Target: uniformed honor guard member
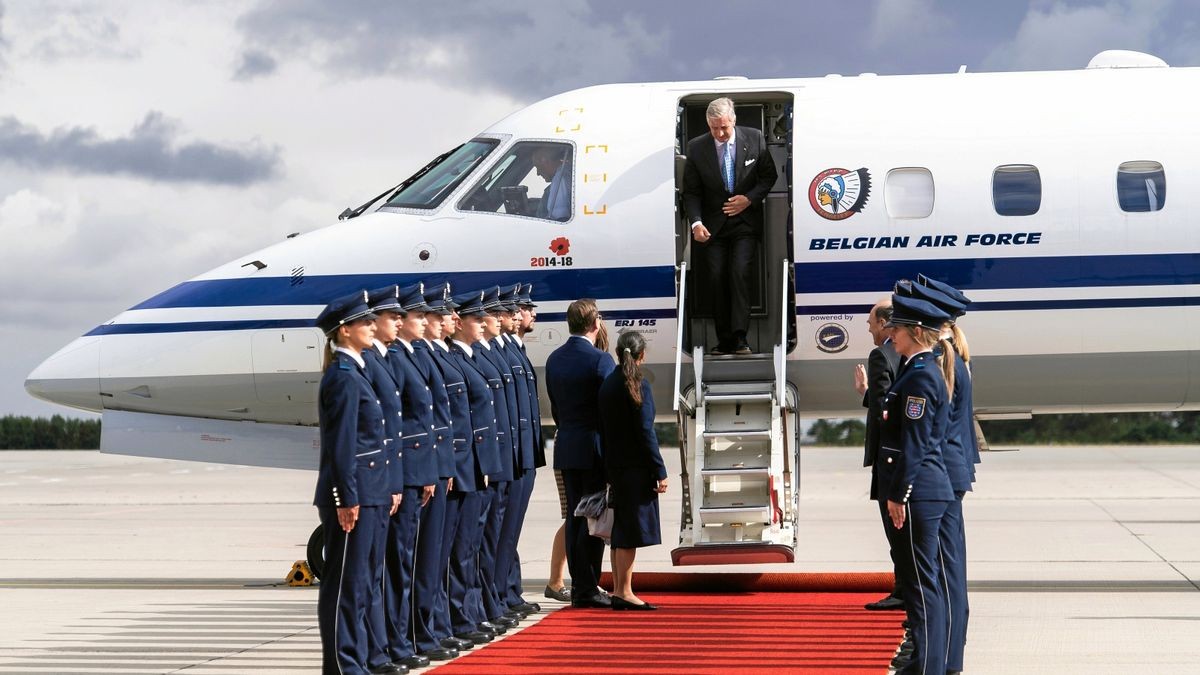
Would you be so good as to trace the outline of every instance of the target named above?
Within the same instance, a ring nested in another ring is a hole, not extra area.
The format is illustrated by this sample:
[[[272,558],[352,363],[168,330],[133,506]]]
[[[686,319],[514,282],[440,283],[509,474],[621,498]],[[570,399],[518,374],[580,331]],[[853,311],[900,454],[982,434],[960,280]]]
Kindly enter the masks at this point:
[[[472,430],[468,395],[464,375],[445,342],[447,323],[453,328],[453,311],[449,296],[450,288],[447,283],[426,291],[426,303],[432,310],[427,316],[426,342],[429,346],[433,362],[444,382],[450,418],[450,436],[439,444],[439,453],[449,460],[451,474],[446,482],[445,493],[441,500],[443,510],[441,531],[438,535],[440,549],[437,554],[438,568],[436,594],[430,603],[429,642],[447,649],[466,650],[475,647],[476,641],[454,637],[450,622],[448,578],[451,554],[458,527],[463,490],[475,483],[473,474],[474,458],[469,441]]]
[[[965,523],[962,510],[962,500],[975,481],[975,465],[979,463],[979,453],[974,424],[973,401],[973,379],[970,367],[970,354],[966,336],[958,324],[971,300],[957,289],[937,280],[918,275],[917,283],[913,285],[914,295],[924,294],[952,317],[942,336],[943,349],[955,351],[955,382],[945,446],[947,468],[956,498],[944,518],[940,537],[945,565],[948,606],[948,649],[946,672],[952,674],[962,672],[969,614],[967,587]],[[921,293],[927,287],[931,293]]]
[[[441,534],[444,523],[446,486],[452,471],[452,434],[449,401],[444,381],[433,360],[430,344],[426,341],[429,319],[432,310],[425,301],[425,290],[422,283],[401,292],[401,301],[406,314],[399,327],[400,342],[404,345],[421,385],[425,387],[430,397],[426,407],[433,415],[428,440],[434,453],[437,477],[431,497],[421,508],[415,553],[412,588],[412,617],[410,625],[410,635],[417,653],[434,661],[447,660],[458,655],[457,650],[442,647],[434,634],[434,615],[441,578]]]
[[[384,412],[366,377],[362,351],[371,346],[375,327],[364,290],[332,302],[318,315],[316,323],[329,338],[329,355],[319,389],[320,460],[315,500],[324,532],[327,565],[318,598],[318,615],[322,646],[322,672],[328,674],[367,673],[368,641],[367,615],[375,572],[371,562],[379,560],[378,547],[382,546],[388,512],[392,504],[384,446]]]
[[[501,602],[507,606],[510,618],[521,619],[541,609],[539,605],[525,601],[522,596],[523,585],[517,548],[533,488],[536,466],[534,403],[537,393],[529,390],[530,381],[526,367],[527,362],[520,353],[520,346],[515,337],[519,314],[519,294],[523,284],[517,284],[506,288],[500,298],[503,308],[499,313],[501,332],[493,341],[508,364],[512,373],[518,401],[519,449],[516,459],[519,470],[514,470],[514,479],[510,489],[509,503],[501,535],[502,546],[499,560],[505,567],[497,569],[497,589]]]
[[[479,625],[487,619],[483,606],[479,570],[479,560],[483,539],[483,519],[490,476],[500,473],[499,443],[496,432],[496,407],[492,389],[484,372],[473,358],[474,349],[470,345],[482,338],[483,290],[452,297],[450,304],[454,312],[449,318],[448,341],[452,358],[463,375],[468,398],[467,455],[468,462],[456,462],[455,485],[449,496],[450,503],[457,502],[458,521],[452,534],[446,538],[453,542],[449,560],[450,564],[448,580],[451,629],[455,637],[478,644],[493,640],[495,633],[479,631]]]
[[[481,552],[482,601],[488,618],[483,627],[506,629],[517,626],[518,620],[506,615],[510,610],[503,601],[504,586],[498,576],[505,548],[502,534],[510,499],[510,488],[519,466],[517,455],[520,451],[518,427],[518,401],[511,369],[493,341],[501,332],[499,315],[504,307],[500,302],[500,287],[493,287],[485,293],[482,339],[472,345],[476,362],[482,366],[490,382],[495,382],[493,392],[496,400],[498,433],[501,449],[501,470],[490,485],[491,501],[484,530],[483,548]],[[507,575],[507,564],[504,569]]]
[[[416,654],[411,634],[414,610],[412,592],[419,521],[422,509],[435,494],[439,471],[434,441],[435,435],[432,393],[417,365],[411,341],[423,337],[425,321],[422,285],[417,284],[397,290],[402,316],[397,325],[399,337],[388,349],[387,362],[394,372],[396,382],[401,384],[402,426],[401,449],[403,453],[404,491],[399,509],[393,519],[389,540],[387,573],[391,582],[387,587],[388,639],[388,654],[393,662],[420,668],[429,664],[430,659]]]
[[[900,666],[896,672],[904,674],[942,675],[945,671],[947,647],[944,571],[939,552],[939,534],[942,520],[954,497],[943,458],[943,446],[948,422],[954,375],[953,362],[945,358],[940,365],[932,350],[949,315],[930,302],[893,294],[893,344],[906,361],[882,406],[880,455],[874,465],[878,475],[873,498],[887,501],[888,514],[899,533],[897,558],[914,647],[910,660]]]
[[[368,621],[370,630],[369,635],[368,666],[371,673],[398,673],[407,671],[407,664],[393,664],[387,652],[387,625],[385,601],[390,581],[386,573],[386,544],[393,517],[397,512],[403,495],[404,479],[400,438],[402,434],[402,409],[400,391],[402,384],[396,382],[397,371],[393,371],[387,362],[388,347],[397,337],[396,322],[399,318],[398,287],[392,285],[367,293],[371,312],[375,314],[375,336],[371,346],[362,352],[365,365],[365,373],[383,410],[385,436],[383,440],[392,502],[382,544],[378,552],[378,559],[371,563],[376,574],[371,587],[380,591],[372,593]]]

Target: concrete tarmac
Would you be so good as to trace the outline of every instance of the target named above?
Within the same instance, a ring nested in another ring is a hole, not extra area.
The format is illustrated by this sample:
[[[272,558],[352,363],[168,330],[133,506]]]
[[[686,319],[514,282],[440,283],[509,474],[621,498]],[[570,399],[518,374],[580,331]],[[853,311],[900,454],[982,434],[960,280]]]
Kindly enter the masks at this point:
[[[281,583],[316,524],[313,473],[104,455],[94,452],[0,452],[0,673],[315,673],[320,671],[314,588],[290,588]],[[985,454],[976,491],[965,500],[972,613],[965,672],[977,675],[1020,673],[1196,673],[1200,665],[1200,447],[1042,447]],[[861,449],[804,447],[800,464],[801,540],[795,564],[753,568],[759,570],[822,572],[887,570],[889,565],[876,507],[865,498],[870,477],[861,465]],[[560,605],[540,597],[548,572],[549,543],[560,522],[553,475],[542,469],[519,549],[529,597],[550,610]],[[636,570],[667,570],[679,523],[678,453],[664,448],[673,483],[662,504],[664,545],[639,551]],[[751,568],[687,568],[704,571]]]

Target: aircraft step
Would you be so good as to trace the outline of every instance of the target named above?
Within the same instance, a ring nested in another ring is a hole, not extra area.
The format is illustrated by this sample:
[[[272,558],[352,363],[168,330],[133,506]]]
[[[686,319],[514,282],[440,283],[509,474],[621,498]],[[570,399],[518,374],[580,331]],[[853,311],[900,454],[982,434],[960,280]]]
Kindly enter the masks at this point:
[[[759,467],[734,467],[706,468],[701,470],[701,475],[706,476],[756,475],[768,475],[770,470],[768,466],[763,466]]]
[[[726,438],[745,439],[771,439],[771,429],[764,429],[762,430],[740,430],[706,431],[701,434],[705,440]]]
[[[773,543],[720,542],[677,547],[671,551],[672,562],[675,566],[698,565],[747,564],[794,563],[794,552],[793,547],[781,544]]]
[[[768,402],[774,400],[774,394],[769,392],[763,393],[724,393],[716,394],[710,391],[704,395],[705,401],[709,403],[736,403],[760,401]]]

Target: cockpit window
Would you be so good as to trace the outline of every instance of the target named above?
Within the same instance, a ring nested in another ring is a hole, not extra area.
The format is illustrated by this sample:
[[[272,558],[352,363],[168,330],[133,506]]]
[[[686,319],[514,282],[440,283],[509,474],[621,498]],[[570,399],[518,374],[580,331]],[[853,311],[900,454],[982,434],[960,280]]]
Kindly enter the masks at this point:
[[[573,147],[570,143],[525,141],[516,143],[500,161],[482,177],[477,185],[459,204],[460,210],[511,214],[558,221],[569,221],[573,213],[572,177]]]
[[[488,139],[474,139],[436,159],[400,186],[397,192],[391,196],[383,206],[390,207],[428,209],[437,207],[482,161],[498,144],[498,140]]]

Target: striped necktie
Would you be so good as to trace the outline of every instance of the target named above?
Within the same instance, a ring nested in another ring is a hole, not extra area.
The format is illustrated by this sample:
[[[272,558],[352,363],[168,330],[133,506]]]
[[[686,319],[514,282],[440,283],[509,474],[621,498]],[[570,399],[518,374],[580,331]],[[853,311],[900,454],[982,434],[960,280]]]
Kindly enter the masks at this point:
[[[723,171],[726,191],[732,193],[734,181],[732,149],[730,140],[724,144]]]

